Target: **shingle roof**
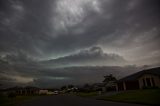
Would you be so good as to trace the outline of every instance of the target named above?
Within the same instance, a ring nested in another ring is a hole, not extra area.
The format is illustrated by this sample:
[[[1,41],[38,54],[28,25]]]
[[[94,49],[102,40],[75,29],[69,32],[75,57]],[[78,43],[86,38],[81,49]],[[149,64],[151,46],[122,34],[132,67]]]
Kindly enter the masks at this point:
[[[135,80],[141,76],[141,75],[146,74],[151,74],[155,75],[160,76],[160,67],[156,67],[158,68],[153,68],[145,70],[143,70],[134,74],[130,75],[119,80],[119,82],[124,81],[130,81]]]
[[[34,90],[32,89],[37,90],[40,88],[28,86],[26,87],[21,87],[15,86],[17,87],[14,87],[6,89],[7,90],[22,90],[27,89],[31,89]]]

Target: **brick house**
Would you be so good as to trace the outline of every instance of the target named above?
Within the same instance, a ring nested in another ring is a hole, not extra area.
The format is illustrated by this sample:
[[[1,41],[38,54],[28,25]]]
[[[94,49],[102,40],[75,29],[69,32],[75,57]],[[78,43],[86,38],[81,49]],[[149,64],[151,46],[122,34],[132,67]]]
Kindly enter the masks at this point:
[[[118,88],[118,91],[125,90],[131,90],[140,89],[147,88],[156,87],[160,88],[160,67],[156,67],[158,68],[155,68],[144,70],[128,76],[123,78],[119,80],[118,80],[117,84]]]

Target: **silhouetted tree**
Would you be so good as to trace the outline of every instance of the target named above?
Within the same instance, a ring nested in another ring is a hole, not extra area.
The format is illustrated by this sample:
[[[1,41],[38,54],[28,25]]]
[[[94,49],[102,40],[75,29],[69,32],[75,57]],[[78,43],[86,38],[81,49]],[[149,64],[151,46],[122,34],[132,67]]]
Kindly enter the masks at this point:
[[[67,86],[63,86],[62,85],[61,90],[63,90],[67,89]]]
[[[109,75],[104,76],[105,79],[102,81],[105,83],[107,83],[111,81],[117,81],[117,79],[111,74]]]

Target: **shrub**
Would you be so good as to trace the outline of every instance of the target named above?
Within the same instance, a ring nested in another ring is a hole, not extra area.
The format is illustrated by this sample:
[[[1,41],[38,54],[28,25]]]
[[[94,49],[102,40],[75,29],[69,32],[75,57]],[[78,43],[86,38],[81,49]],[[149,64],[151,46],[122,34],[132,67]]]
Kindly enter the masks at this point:
[[[12,92],[11,91],[8,95],[8,98],[15,98],[16,97],[16,93]]]

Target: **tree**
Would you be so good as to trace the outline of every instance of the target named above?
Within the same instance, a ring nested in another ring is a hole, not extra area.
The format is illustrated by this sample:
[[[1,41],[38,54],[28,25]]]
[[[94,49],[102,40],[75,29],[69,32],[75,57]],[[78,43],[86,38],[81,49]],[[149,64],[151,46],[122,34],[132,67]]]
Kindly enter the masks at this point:
[[[117,79],[111,74],[109,75],[104,76],[105,79],[104,79],[103,83],[105,83],[105,87],[107,91],[114,91],[118,88],[116,88],[116,83]]]
[[[67,86],[63,86],[62,85],[61,90],[66,90],[67,88]]]
[[[105,83],[109,83],[111,81],[117,81],[117,79],[111,74],[109,75],[104,76],[105,79],[102,81]]]

